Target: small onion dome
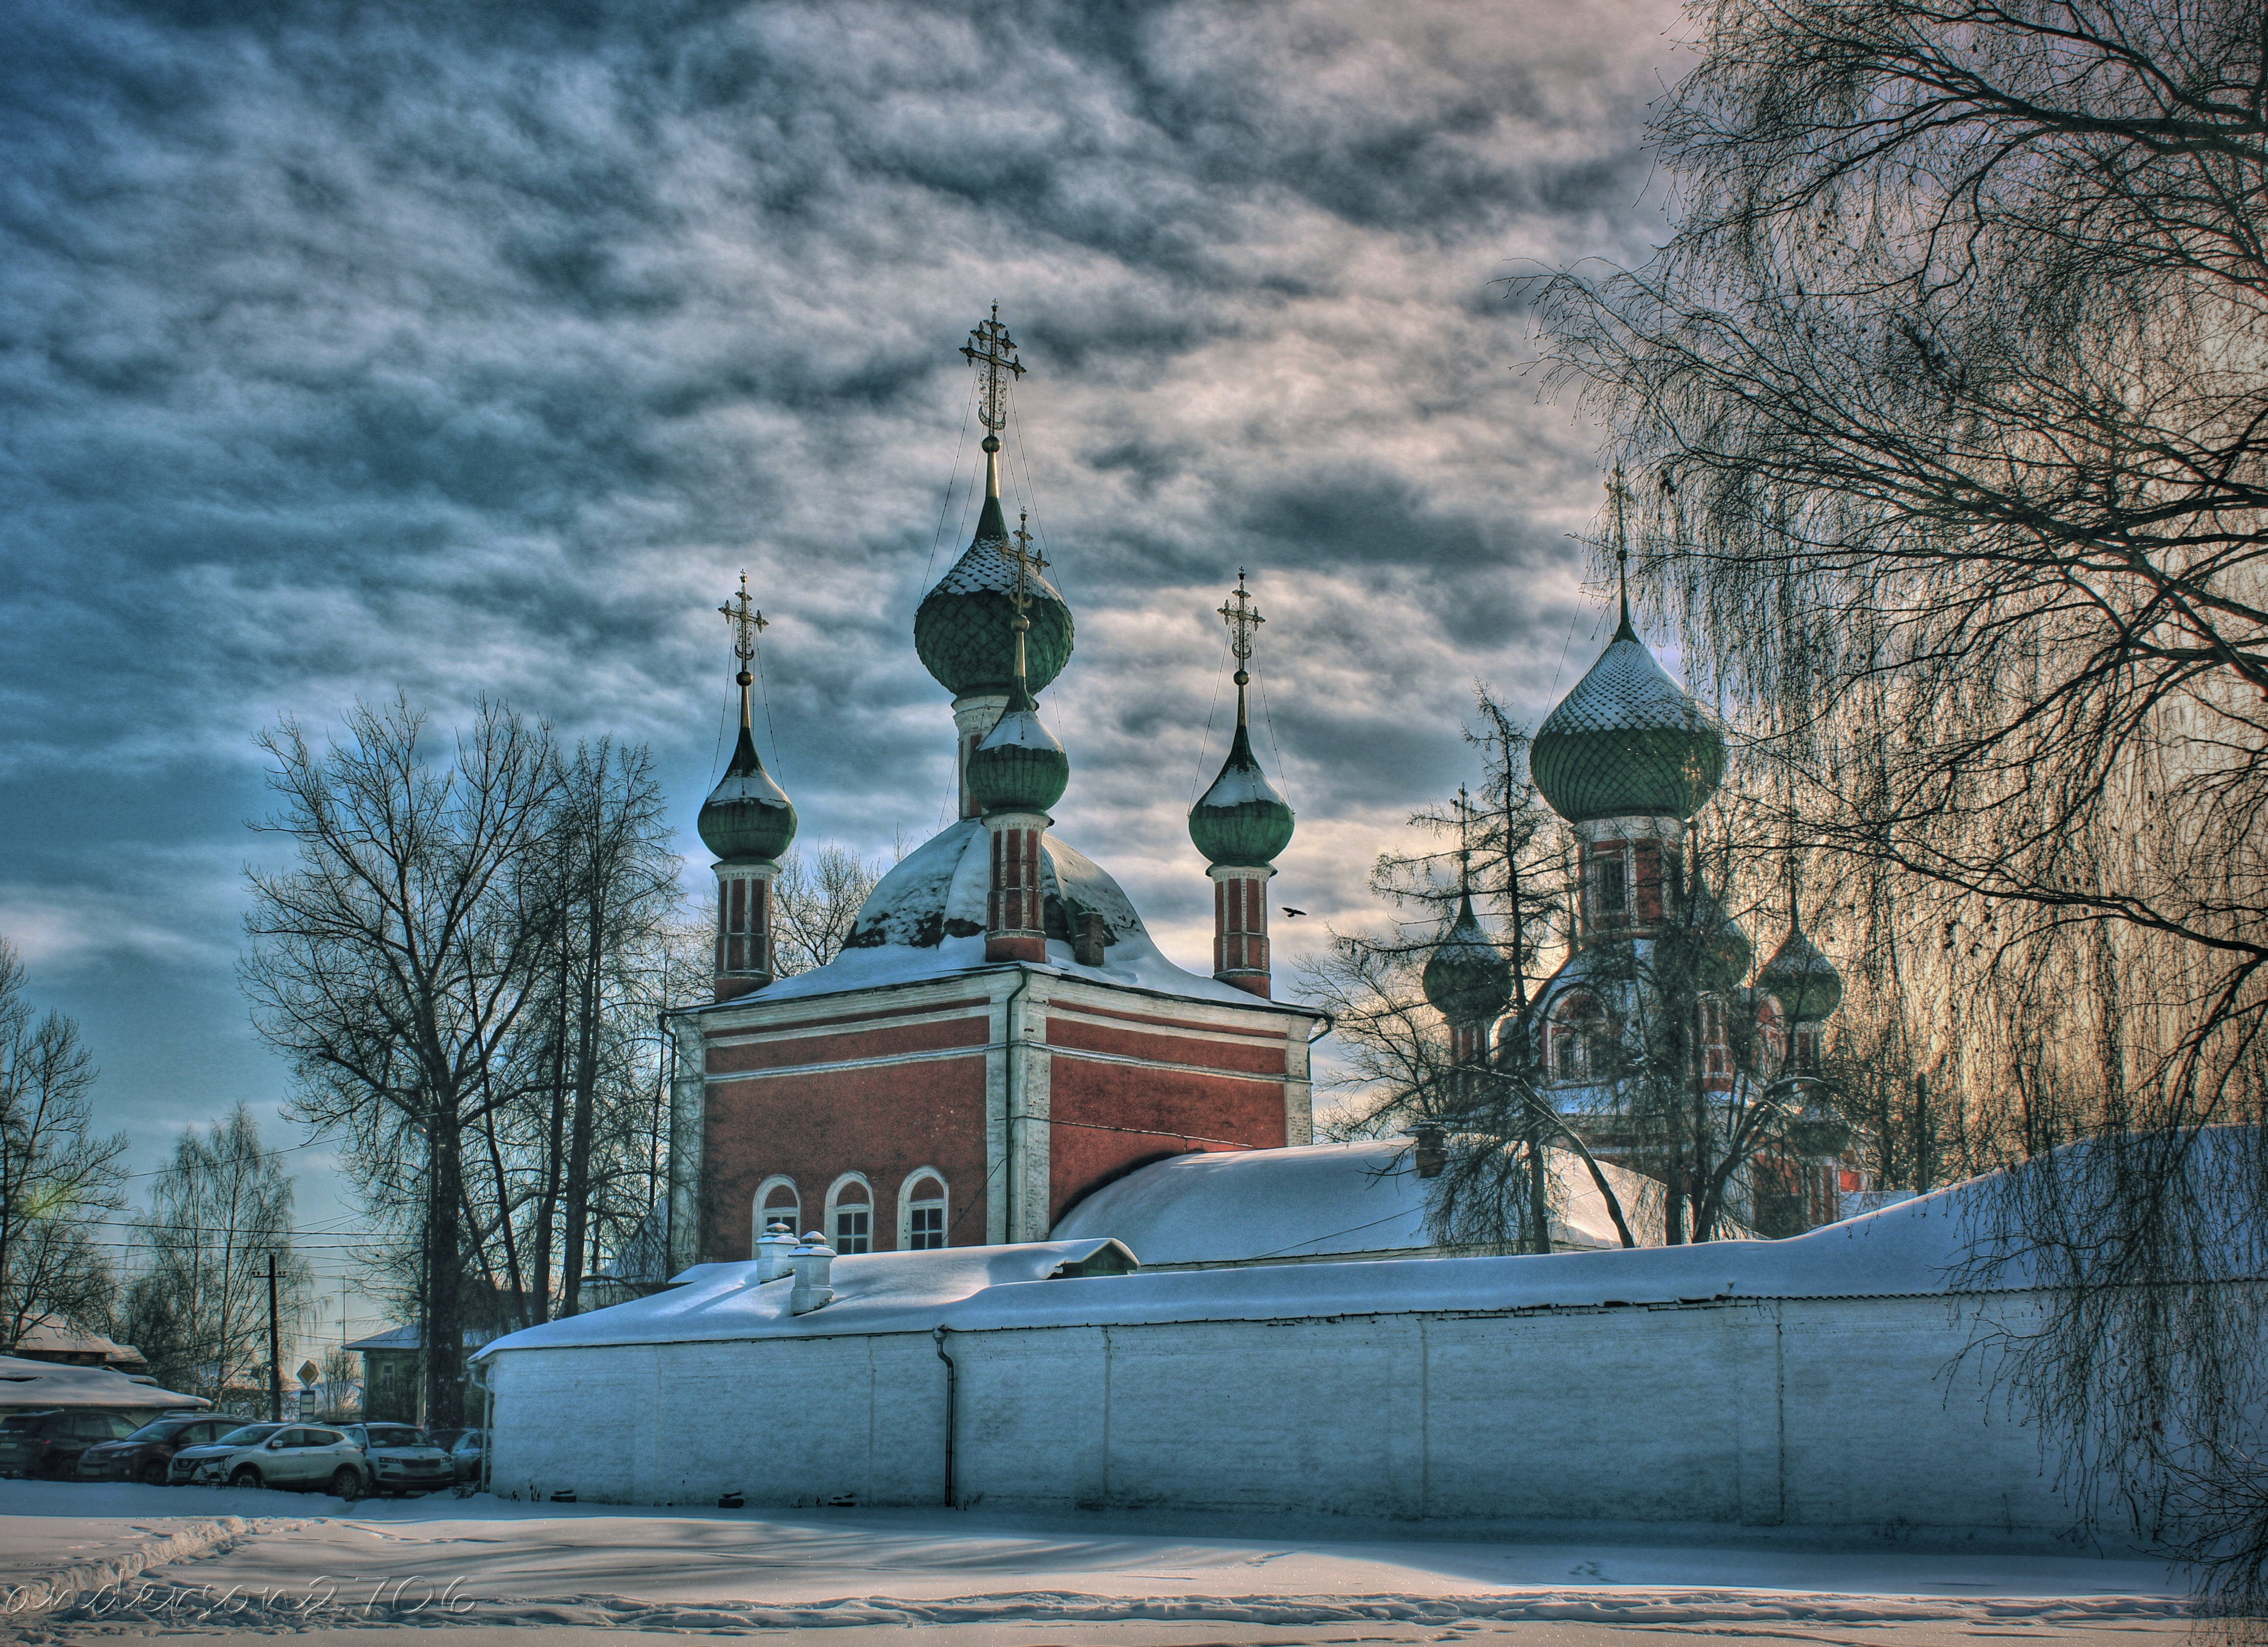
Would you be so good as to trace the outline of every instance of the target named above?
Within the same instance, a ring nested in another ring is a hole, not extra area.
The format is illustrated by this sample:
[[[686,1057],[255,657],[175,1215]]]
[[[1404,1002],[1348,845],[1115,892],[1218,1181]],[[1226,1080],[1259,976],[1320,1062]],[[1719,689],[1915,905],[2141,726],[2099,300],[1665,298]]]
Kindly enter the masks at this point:
[[[967,780],[970,795],[983,811],[1044,812],[1061,798],[1068,784],[1069,765],[1065,751],[1042,722],[1031,696],[1018,684],[1002,717],[968,757]]]
[[[1191,840],[1211,864],[1258,867],[1270,864],[1289,844],[1296,826],[1292,810],[1266,777],[1252,751],[1248,727],[1238,724],[1228,756],[1215,781],[1188,814]]]
[[[1017,564],[1006,552],[1009,540],[998,497],[987,496],[972,545],[921,601],[914,621],[917,657],[935,679],[956,697],[987,691],[1006,692],[1012,685],[1015,652],[1011,593],[1017,586]],[[1063,670],[1073,649],[1073,618],[1060,594],[1041,572],[1029,569],[1025,578],[1031,626],[1027,636],[1027,684],[1030,692],[1043,690]]]
[[[1727,910],[1704,877],[1697,881],[1692,914],[1686,931],[1699,943],[1695,982],[1698,989],[1727,995],[1738,988],[1754,962],[1754,946],[1743,930]]]
[[[1462,897],[1457,917],[1433,949],[1425,966],[1421,981],[1425,998],[1452,1023],[1472,1023],[1491,1021],[1505,1010],[1511,998],[1511,969],[1509,960],[1476,921],[1469,893]]]
[[[748,727],[743,724],[728,772],[703,803],[696,823],[702,839],[719,859],[730,861],[772,861],[784,855],[797,833],[797,817],[792,803],[761,764]]]
[[[1604,652],[1545,721],[1533,740],[1529,766],[1538,789],[1557,814],[1571,822],[1619,816],[1692,817],[1716,790],[1725,772],[1724,739],[1695,702],[1660,667],[1625,620]]]
[[[1793,1021],[1811,1023],[1823,1021],[1838,1009],[1843,993],[1843,982],[1837,969],[1796,925],[1793,923],[1785,939],[1757,975],[1756,988],[1776,997]]]

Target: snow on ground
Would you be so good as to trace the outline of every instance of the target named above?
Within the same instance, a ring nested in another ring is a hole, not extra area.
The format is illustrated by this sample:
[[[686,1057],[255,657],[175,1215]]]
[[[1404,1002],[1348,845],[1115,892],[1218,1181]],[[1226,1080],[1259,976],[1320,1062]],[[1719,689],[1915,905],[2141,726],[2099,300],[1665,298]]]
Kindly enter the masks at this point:
[[[361,1503],[255,1490],[0,1482],[0,1582],[13,1587],[16,1638],[64,1642],[93,1634],[401,1624],[572,1630],[583,1643],[590,1631],[936,1626],[971,1645],[1025,1640],[1140,1643],[1481,1639],[1509,1632],[1570,1644],[1664,1629],[1722,1635],[1860,1630],[1867,1640],[1920,1643],[1983,1631],[2047,1636],[2184,1629],[2175,1578],[2155,1563],[2084,1558],[1710,1548],[1585,1540],[1513,1544],[1381,1536],[1375,1528],[1318,1538],[1315,1529],[1114,1515],[1032,1518],[938,1511],[764,1511],[513,1504],[485,1496]],[[79,1579],[75,1600],[55,1594],[65,1574]]]

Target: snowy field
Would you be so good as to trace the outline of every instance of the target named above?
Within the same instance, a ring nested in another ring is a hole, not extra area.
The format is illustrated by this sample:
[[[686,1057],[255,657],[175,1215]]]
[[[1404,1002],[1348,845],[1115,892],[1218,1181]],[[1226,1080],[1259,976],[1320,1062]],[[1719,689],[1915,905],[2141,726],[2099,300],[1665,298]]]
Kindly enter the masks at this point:
[[[1270,1526],[1120,1516],[1037,1519],[943,1511],[639,1510],[438,1497],[347,1505],[332,1498],[264,1491],[0,1482],[0,1570],[11,1640],[52,1643],[188,1632],[207,1641],[285,1632],[374,1647],[372,1633],[449,1627],[453,1647],[537,1647],[551,1636],[587,1647],[616,1634],[823,1630],[828,1647],[859,1647],[869,1634],[924,1627],[932,1647],[1072,1647],[1073,1643],[1496,1642],[1569,1647],[1689,1634],[1726,1639],[1877,1642],[1914,1647],[1984,1639],[2170,1641],[2187,1636],[2173,1577],[2154,1564],[2080,1558],[1705,1548],[1632,1543],[1505,1544],[1275,1532]]]

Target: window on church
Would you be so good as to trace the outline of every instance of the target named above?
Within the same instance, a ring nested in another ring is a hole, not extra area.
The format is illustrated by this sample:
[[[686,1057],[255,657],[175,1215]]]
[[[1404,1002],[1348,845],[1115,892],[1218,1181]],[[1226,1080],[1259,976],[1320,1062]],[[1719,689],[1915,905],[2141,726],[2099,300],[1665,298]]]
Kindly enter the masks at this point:
[[[1706,1074],[1714,1077],[1729,1076],[1732,1072],[1731,1051],[1727,1033],[1724,1003],[1718,996],[1702,996],[1699,1008],[1701,1035]]]
[[[1595,1000],[1587,995],[1570,994],[1554,1010],[1550,1027],[1547,1056],[1552,1079],[1566,1082],[1586,1081],[1602,1077],[1607,1072],[1607,1029],[1604,1013]]]
[[[776,1223],[784,1224],[788,1232],[799,1238],[805,1232],[801,1227],[799,1196],[792,1182],[780,1179],[769,1185],[762,1193],[756,1217],[757,1232],[759,1238]]]
[[[944,1183],[933,1175],[924,1174],[917,1179],[909,1189],[907,1202],[903,1245],[907,1250],[942,1249],[946,1244],[946,1199]]]
[[[872,1251],[872,1204],[866,1185],[855,1180],[843,1183],[835,1193],[831,1246],[837,1254],[865,1254]]]
[[[1622,924],[1629,915],[1629,879],[1627,860],[1619,847],[1592,859],[1593,893],[1593,916],[1594,923],[1605,925]]]

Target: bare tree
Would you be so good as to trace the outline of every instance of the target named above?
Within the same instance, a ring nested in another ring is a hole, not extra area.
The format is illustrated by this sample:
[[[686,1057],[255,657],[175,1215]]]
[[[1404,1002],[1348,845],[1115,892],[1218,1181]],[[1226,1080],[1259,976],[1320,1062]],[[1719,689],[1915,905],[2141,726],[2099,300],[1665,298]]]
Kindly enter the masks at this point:
[[[546,929],[526,919],[515,871],[544,843],[562,780],[546,733],[501,706],[484,704],[446,767],[431,761],[422,717],[400,700],[384,710],[358,705],[347,719],[347,739],[319,754],[292,721],[261,736],[282,809],[262,827],[294,843],[297,865],[281,872],[254,872],[244,977],[259,1030],[292,1061],[296,1113],[316,1129],[343,1133],[378,1201],[416,1191],[427,1415],[437,1423],[460,1419],[467,1311],[466,1147],[468,1134],[512,1094],[496,1065],[531,1002]]]
[[[853,928],[858,912],[880,878],[875,870],[838,846],[827,845],[810,854],[790,852],[774,885],[775,951],[779,974],[783,976],[815,969],[836,959]]]
[[[119,1205],[124,1135],[95,1136],[87,1093],[95,1074],[73,1021],[55,1012],[38,1013],[28,997],[24,969],[14,948],[0,939],[0,1343],[13,1347],[30,1326],[48,1319],[64,1325],[92,1325],[107,1318],[114,1288],[113,1269],[92,1238],[95,1224]]]
[[[269,1315],[268,1261],[276,1258],[281,1313],[288,1338],[294,1337],[307,1309],[313,1271],[293,1246],[293,1193],[291,1180],[274,1155],[262,1148],[257,1125],[242,1104],[204,1132],[188,1128],[177,1143],[173,1159],[153,1181],[150,1209],[134,1227],[139,1271],[128,1288],[121,1328],[143,1353],[163,1384],[221,1401],[228,1395],[266,1389]]]
[[[1918,0],[1728,0],[1697,7],[1699,68],[1660,106],[1654,133],[1683,215],[1670,245],[1641,271],[1547,276],[1529,287],[1562,378],[1583,387],[1640,489],[1641,571],[1683,621],[1690,668],[1710,676],[1787,775],[1781,830],[1835,858],[1885,907],[1908,1021],[1930,1027],[1890,1051],[1929,1084],[1917,1179],[1948,1132],[1973,1165],[2012,1161],[1978,1262],[2038,1278],[2061,1303],[2049,1322],[2010,1344],[2018,1385],[2069,1441],[2078,1476],[2176,1549],[2253,1551],[2219,1570],[2221,1604],[2259,1613],[2268,1513],[2257,1477],[2267,1341],[2255,1292],[2206,1284],[2228,1272],[2228,1231],[2268,1228],[2268,917],[2261,821],[2268,794],[2268,611],[2261,598],[2268,494],[2268,256],[2258,205],[2268,180],[2268,45],[2257,4],[2222,0],[1934,5]]]

